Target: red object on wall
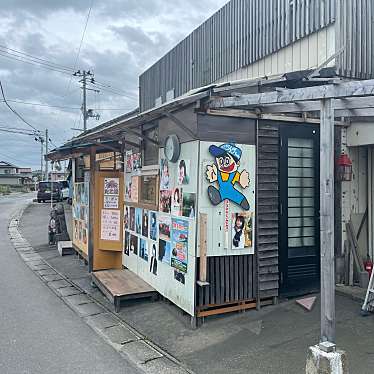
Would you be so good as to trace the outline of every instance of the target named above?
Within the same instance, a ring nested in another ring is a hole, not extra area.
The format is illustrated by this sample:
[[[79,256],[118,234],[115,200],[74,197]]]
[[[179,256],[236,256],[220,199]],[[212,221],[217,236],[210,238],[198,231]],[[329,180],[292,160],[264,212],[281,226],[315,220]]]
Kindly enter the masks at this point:
[[[373,269],[373,263],[369,256],[365,262],[364,260],[364,266],[365,270],[369,273],[369,277],[370,277]]]
[[[351,181],[352,179],[352,162],[348,155],[343,152],[339,157],[337,160],[337,167],[338,179],[341,181]]]

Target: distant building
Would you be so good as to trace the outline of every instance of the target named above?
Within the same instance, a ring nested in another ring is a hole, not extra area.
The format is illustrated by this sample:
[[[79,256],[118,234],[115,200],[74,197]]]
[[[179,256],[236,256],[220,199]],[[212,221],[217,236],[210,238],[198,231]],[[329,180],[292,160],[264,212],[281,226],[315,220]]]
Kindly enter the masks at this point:
[[[66,180],[67,176],[67,173],[64,171],[63,170],[59,171],[53,170],[55,171],[50,171],[48,174],[48,179],[52,181],[55,181]]]
[[[15,165],[5,161],[0,161],[0,185],[18,186],[27,185],[32,182],[32,172],[31,168],[21,168]]]

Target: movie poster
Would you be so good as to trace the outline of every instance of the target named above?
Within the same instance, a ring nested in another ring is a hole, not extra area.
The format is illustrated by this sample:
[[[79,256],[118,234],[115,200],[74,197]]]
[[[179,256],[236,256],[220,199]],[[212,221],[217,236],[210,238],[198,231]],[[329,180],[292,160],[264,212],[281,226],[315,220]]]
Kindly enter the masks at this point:
[[[139,253],[139,257],[148,262],[148,241],[146,239],[140,238]]]
[[[149,235],[151,240],[156,241],[157,239],[158,228],[157,219],[157,213],[153,211],[150,211],[149,214],[149,225],[150,227],[149,231]]]
[[[162,212],[167,213],[171,213],[171,199],[172,191],[170,190],[161,190],[160,193],[159,210]]]
[[[159,261],[160,261],[166,264],[170,265],[171,253],[171,243],[162,239],[160,239],[159,242],[159,253],[158,257]]]
[[[128,150],[127,152],[126,150],[126,173],[131,173],[133,170],[133,165],[132,154],[132,150]]]
[[[171,262],[171,266],[185,273],[187,272],[188,254],[188,237],[189,225],[188,221],[181,219],[176,218],[172,218],[172,238],[171,245],[172,243]]]

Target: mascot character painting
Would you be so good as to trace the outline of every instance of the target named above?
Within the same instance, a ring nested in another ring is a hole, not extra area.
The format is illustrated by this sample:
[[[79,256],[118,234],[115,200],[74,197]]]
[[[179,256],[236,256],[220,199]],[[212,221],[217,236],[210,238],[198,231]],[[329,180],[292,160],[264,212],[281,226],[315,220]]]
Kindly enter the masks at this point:
[[[226,143],[219,146],[212,145],[209,147],[209,151],[215,158],[215,163],[207,166],[206,175],[210,183],[216,183],[217,187],[212,185],[208,186],[208,195],[210,200],[213,205],[217,205],[224,200],[229,200],[238,205],[244,210],[249,210],[249,204],[247,198],[238,190],[234,187],[238,184],[244,189],[248,187],[250,181],[249,174],[246,170],[238,171],[240,164],[240,160],[243,152],[235,145]]]

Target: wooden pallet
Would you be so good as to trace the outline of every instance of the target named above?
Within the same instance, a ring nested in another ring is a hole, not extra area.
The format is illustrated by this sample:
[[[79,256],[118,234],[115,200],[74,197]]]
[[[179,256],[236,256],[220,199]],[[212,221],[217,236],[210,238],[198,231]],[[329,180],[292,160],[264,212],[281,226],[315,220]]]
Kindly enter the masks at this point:
[[[158,295],[156,290],[131,271],[127,269],[119,270],[111,269],[113,270],[106,270],[96,271],[92,273],[92,279],[95,284],[108,299],[108,300],[114,304],[116,312],[119,312],[122,302],[142,298],[146,298],[150,297],[154,298]]]
[[[223,304],[215,304],[207,305],[200,307],[197,313],[197,317],[203,317],[227,313],[238,311],[243,311],[247,309],[252,309],[257,307],[256,300],[251,299],[249,300],[245,300],[234,302],[227,303]]]

